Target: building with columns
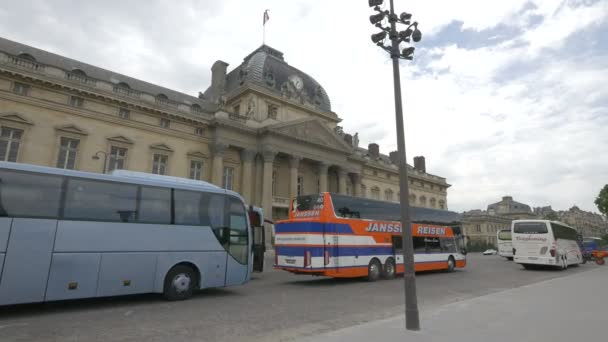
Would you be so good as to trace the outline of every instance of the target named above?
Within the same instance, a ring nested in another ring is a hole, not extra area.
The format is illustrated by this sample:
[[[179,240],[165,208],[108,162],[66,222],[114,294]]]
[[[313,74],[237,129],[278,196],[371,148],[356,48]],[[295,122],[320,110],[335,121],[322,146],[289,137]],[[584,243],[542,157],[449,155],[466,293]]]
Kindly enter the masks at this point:
[[[213,64],[211,85],[196,97],[19,43],[0,38],[0,160],[27,163],[95,172],[106,172],[120,168],[204,180],[240,192],[249,203],[262,206],[275,219],[287,217],[290,196],[328,191],[398,202],[399,193],[397,153],[381,154],[378,144],[371,144],[366,148],[359,147],[358,134],[346,134],[339,125],[342,119],[332,109],[328,94],[315,79],[288,64],[279,50],[263,45],[244,58],[242,63],[228,72],[228,64],[219,60]],[[413,205],[447,210],[447,183],[445,178],[427,173],[424,157],[415,157],[415,165],[409,167],[410,197]]]

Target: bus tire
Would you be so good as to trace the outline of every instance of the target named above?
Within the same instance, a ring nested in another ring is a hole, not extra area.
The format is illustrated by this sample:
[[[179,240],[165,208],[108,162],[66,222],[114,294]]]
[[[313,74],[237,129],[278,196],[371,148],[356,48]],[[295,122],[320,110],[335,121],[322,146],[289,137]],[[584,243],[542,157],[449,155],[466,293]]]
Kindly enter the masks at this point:
[[[370,262],[368,266],[368,271],[367,280],[371,282],[378,280],[380,278],[382,266],[378,259],[374,258]]]
[[[447,272],[453,272],[455,268],[455,258],[454,260],[453,256],[449,256],[447,263]]]
[[[396,267],[395,262],[393,258],[388,258],[385,263],[382,274],[384,279],[394,279],[395,277],[396,271]]]
[[[507,257],[508,262],[509,261],[513,261],[515,259],[512,257]]]
[[[194,292],[195,286],[197,283],[196,272],[189,266],[180,264],[173,267],[166,275],[164,285],[164,296],[167,300],[172,301],[184,300],[190,298]]]
[[[535,266],[530,264],[523,264],[521,265],[525,268],[524,269],[528,270],[532,270],[535,269]]]

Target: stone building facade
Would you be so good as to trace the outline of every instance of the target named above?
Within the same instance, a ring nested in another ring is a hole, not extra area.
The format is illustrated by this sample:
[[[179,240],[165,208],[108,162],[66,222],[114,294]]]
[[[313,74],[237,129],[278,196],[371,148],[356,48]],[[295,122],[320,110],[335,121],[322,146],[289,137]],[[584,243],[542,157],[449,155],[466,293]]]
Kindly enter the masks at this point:
[[[494,215],[499,215],[511,218],[512,220],[521,219],[534,219],[538,216],[534,213],[529,205],[515,201],[514,201],[512,196],[504,196],[501,201],[488,205],[487,210],[489,214]]]
[[[497,232],[504,229],[510,229],[512,220],[510,217],[487,212],[489,211],[474,210],[463,213],[463,220],[462,225],[464,234],[469,244],[487,244],[497,246]]]
[[[228,64],[218,60],[211,68],[212,84],[197,96],[192,96],[12,41],[0,38],[0,160],[74,169],[92,172],[106,172],[120,168],[203,180],[240,192],[249,203],[262,206],[274,219],[286,217],[291,196],[329,191],[398,202],[399,194],[397,153],[381,154],[378,144],[370,144],[367,149],[359,146],[358,134],[346,134],[338,124],[343,120],[332,110],[328,94],[316,80],[285,62],[282,52],[264,45],[245,57],[241,65],[228,72]],[[445,178],[427,173],[424,158],[416,157],[415,167],[409,166],[410,197],[413,205],[447,210],[447,183]]]

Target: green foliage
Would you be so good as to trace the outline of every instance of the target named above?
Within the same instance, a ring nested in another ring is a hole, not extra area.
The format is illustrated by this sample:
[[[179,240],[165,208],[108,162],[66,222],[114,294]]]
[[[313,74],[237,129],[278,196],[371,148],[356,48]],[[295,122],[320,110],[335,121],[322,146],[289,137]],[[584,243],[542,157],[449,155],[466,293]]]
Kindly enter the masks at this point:
[[[599,193],[597,198],[596,198],[594,203],[595,203],[598,209],[603,215],[608,216],[608,184],[606,184]]]

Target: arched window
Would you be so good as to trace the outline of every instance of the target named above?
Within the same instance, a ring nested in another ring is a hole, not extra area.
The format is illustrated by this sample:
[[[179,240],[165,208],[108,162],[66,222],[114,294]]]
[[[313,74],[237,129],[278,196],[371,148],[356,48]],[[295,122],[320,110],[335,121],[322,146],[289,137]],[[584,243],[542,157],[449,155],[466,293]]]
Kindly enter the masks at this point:
[[[363,183],[361,186],[361,196],[362,198],[366,198],[367,196],[367,189],[365,185]]]
[[[439,200],[439,208],[442,209],[446,209],[445,206],[445,201],[441,200]]]
[[[86,73],[83,70],[79,69],[73,69],[71,72],[71,74],[80,76],[85,77],[86,77]]]
[[[390,189],[386,189],[385,192],[385,200],[388,201],[393,201],[393,191]]]
[[[379,200],[380,198],[380,189],[376,186],[374,186],[371,190],[371,198],[374,199]]]
[[[435,198],[431,198],[430,201],[430,206],[433,208],[437,207],[436,206],[436,200]]]
[[[409,196],[409,200],[411,204],[415,204],[416,202],[416,198],[417,198],[415,194],[410,194]]]
[[[197,104],[193,104],[191,107],[191,111],[195,113],[200,113],[202,112],[202,108],[201,106]]]
[[[126,82],[119,82],[117,85],[117,87],[128,89],[132,89],[131,88]]]
[[[168,100],[168,97],[166,95],[161,93],[162,94],[158,94],[156,97],[157,99],[162,100]]]
[[[426,207],[426,198],[425,196],[421,196],[419,199],[420,205],[424,207],[425,205]]]
[[[18,55],[19,58],[34,62],[36,62],[36,59],[31,55],[27,53],[22,53]]]

